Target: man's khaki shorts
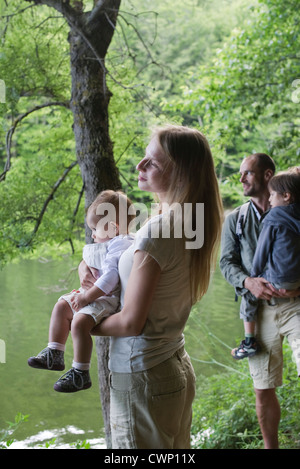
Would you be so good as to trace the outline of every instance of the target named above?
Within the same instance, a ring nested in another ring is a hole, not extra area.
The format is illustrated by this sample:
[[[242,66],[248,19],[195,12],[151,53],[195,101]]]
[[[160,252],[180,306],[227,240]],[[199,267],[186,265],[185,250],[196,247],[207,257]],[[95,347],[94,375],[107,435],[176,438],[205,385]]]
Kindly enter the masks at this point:
[[[284,337],[286,336],[293,352],[293,360],[295,363],[300,377],[300,297],[287,299],[272,299],[273,306],[266,301],[261,302],[257,316],[257,339],[261,347],[261,351],[256,355],[249,359],[250,373],[253,379],[255,389],[268,389],[283,385],[282,384],[283,356],[282,345]]]

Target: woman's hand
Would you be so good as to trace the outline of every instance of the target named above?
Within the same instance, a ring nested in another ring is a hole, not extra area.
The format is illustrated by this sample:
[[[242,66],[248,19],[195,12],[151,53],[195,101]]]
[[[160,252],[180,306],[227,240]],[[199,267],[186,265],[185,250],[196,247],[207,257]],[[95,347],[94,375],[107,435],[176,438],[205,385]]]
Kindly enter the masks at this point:
[[[99,274],[98,270],[93,268],[89,268],[86,263],[82,260],[78,268],[78,273],[81,286],[86,290],[90,289],[92,287],[99,276]]]

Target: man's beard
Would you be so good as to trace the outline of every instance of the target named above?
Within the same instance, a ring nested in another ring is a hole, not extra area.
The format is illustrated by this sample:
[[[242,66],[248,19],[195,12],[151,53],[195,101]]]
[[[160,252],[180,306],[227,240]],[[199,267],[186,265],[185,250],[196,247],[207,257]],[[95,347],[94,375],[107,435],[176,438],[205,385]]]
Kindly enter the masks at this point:
[[[255,185],[245,185],[245,187],[243,189],[244,196],[255,197],[255,196],[259,196],[262,192],[263,188],[263,184],[262,181],[257,181]]]
[[[245,187],[243,192],[244,196],[255,196],[257,192],[253,187]]]

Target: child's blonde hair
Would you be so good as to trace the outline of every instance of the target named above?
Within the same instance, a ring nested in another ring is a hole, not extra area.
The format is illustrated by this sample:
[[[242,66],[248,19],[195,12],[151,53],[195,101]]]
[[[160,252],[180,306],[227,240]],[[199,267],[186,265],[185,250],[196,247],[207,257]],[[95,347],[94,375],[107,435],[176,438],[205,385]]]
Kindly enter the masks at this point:
[[[115,208],[116,214],[116,222],[120,229],[120,234],[124,234],[128,233],[129,223],[134,220],[136,215],[132,201],[128,198],[126,194],[121,191],[105,190],[99,193],[95,199],[87,209],[87,214],[91,212],[100,218],[104,215],[99,215],[98,210],[99,205],[104,204],[111,204]]]

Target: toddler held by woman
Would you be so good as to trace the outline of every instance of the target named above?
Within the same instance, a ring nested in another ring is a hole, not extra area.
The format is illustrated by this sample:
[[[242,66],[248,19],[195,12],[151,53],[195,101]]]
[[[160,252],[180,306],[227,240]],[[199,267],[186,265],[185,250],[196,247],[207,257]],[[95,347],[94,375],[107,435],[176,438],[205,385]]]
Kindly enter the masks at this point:
[[[28,365],[34,368],[53,370],[65,370],[64,357],[65,346],[70,330],[72,334],[74,353],[73,367],[54,384],[55,391],[68,393],[90,388],[91,382],[89,371],[93,343],[90,331],[106,317],[116,312],[119,306],[120,296],[118,265],[120,255],[133,243],[133,236],[128,233],[128,225],[134,218],[131,201],[122,193],[109,190],[100,193],[88,209],[86,220],[88,225],[92,232],[93,244],[87,244],[83,250],[83,258],[89,267],[97,269],[99,277],[91,288],[87,290],[80,288],[60,297],[53,309],[50,322],[48,346],[37,355],[28,359]]]

